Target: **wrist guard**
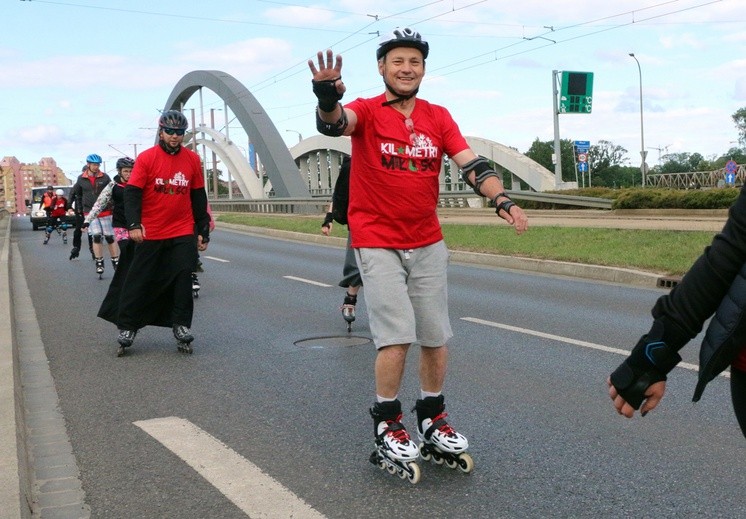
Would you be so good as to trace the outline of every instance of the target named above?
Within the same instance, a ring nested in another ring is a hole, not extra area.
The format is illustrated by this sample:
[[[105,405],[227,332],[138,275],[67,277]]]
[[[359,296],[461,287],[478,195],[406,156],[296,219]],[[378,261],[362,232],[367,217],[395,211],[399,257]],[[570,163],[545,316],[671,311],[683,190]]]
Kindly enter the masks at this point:
[[[635,409],[639,409],[646,397],[645,393],[652,384],[667,380],[667,374],[681,361],[681,357],[676,351],[661,340],[663,333],[663,324],[656,321],[648,334],[643,336],[632,351],[630,355],[611,375],[610,379],[620,396]]]
[[[316,96],[318,100],[320,109],[325,112],[332,112],[335,108],[338,102],[342,99],[343,95],[338,92],[335,83],[342,79],[340,77],[330,80],[312,81],[313,88],[313,92]]]
[[[317,130],[323,135],[334,137],[342,136],[348,125],[348,119],[344,108],[342,108],[342,114],[339,120],[335,123],[328,123],[321,119],[318,110],[316,110],[316,120]]]
[[[331,225],[333,221],[333,213],[331,212],[327,212],[325,216],[324,220],[322,224],[322,228],[327,227]]]
[[[495,195],[492,200],[496,208],[495,212],[499,215],[500,210],[504,211],[508,214],[510,214],[510,209],[516,205],[507,195],[504,191]],[[498,204],[496,200],[501,197],[503,197],[506,199]]]
[[[142,228],[140,223],[133,223],[129,225],[128,225],[127,229],[130,231],[133,230],[137,230],[135,229],[141,230]]]
[[[499,176],[490,165],[488,160],[482,157],[477,157],[477,158],[464,165],[462,169],[462,179],[473,189],[475,193],[481,196],[484,196],[481,191],[481,185],[488,177],[497,177],[499,180]],[[473,184],[469,179],[469,174],[473,171],[475,174],[475,181]]]

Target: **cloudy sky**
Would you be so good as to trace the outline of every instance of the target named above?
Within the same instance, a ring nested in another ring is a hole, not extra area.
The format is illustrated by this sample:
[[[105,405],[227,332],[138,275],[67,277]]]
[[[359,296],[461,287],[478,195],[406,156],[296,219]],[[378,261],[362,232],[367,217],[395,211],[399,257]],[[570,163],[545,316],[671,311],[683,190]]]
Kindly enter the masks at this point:
[[[327,47],[344,56],[343,77],[348,89],[345,100],[379,94],[383,88],[374,63],[378,36],[397,26],[413,26],[432,47],[420,96],[449,109],[465,134],[491,139],[525,152],[535,139],[553,140],[552,70],[594,72],[593,112],[588,115],[560,115],[560,134],[563,139],[613,142],[627,149],[630,164],[640,164],[640,72],[631,52],[638,58],[642,73],[644,137],[650,166],[666,153],[697,152],[707,157],[723,155],[739,138],[731,115],[746,104],[746,4],[745,0],[552,0],[419,0],[321,0],[314,2],[277,0],[182,0],[177,2],[82,0],[0,0],[3,28],[0,43],[0,156],[13,156],[29,164],[53,156],[69,177],[77,175],[88,153],[99,153],[112,171],[115,159],[152,145],[157,118],[175,84],[193,70],[219,70],[232,75],[252,92],[289,146],[316,133],[313,114],[315,104],[306,60]],[[205,111],[216,109],[217,127],[224,126],[223,102],[207,89],[201,99]],[[240,143],[238,122],[229,120],[230,134]],[[186,107],[199,110],[199,96],[194,95]]]

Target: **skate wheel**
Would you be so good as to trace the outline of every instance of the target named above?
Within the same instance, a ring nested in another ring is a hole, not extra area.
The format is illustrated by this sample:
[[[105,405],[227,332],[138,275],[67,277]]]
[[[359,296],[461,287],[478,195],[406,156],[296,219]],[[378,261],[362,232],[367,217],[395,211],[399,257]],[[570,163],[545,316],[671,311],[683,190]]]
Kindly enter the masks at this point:
[[[411,461],[408,465],[409,473],[407,474],[407,478],[411,484],[417,484],[420,480],[421,476],[421,472],[420,468],[417,463]]]
[[[446,460],[445,458],[445,463],[448,468],[454,469],[458,466],[458,462],[456,459],[452,459],[448,458]]]
[[[429,449],[427,449],[424,443],[425,442],[421,442],[418,447],[419,447],[419,450],[421,458],[425,461],[430,461],[432,457],[430,453]]]
[[[433,452],[432,457],[433,462],[438,465],[442,465],[443,464],[445,460],[441,455],[436,452]]]
[[[474,462],[472,457],[467,453],[462,453],[458,458],[458,468],[464,473],[469,473],[473,470],[474,466]]]
[[[397,473],[397,467],[391,464],[386,464],[386,470],[392,475]]]

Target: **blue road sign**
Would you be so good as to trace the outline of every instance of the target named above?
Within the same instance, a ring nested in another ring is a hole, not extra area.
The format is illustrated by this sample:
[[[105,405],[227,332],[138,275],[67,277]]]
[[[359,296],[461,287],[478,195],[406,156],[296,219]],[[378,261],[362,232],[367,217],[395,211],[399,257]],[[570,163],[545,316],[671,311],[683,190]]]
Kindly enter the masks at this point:
[[[576,150],[576,151],[580,152],[581,151],[585,151],[585,152],[589,151],[590,146],[590,142],[588,141],[574,141],[574,146]]]
[[[734,160],[729,160],[726,164],[725,168],[727,173],[735,173],[737,169],[737,164]]]
[[[578,170],[579,172],[584,173],[588,171],[588,164],[585,162],[580,162],[577,164]]]
[[[726,173],[725,178],[726,184],[735,184],[735,173]]]

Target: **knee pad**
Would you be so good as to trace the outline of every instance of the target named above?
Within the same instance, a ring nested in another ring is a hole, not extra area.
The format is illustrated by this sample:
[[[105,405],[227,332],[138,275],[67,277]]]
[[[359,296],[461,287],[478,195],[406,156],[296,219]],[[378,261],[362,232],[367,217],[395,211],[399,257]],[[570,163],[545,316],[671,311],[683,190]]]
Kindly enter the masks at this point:
[[[60,227],[62,231],[66,231],[68,227],[68,224],[65,222],[63,222],[60,226]]]
[[[47,225],[47,227],[45,229],[46,233],[51,233],[53,231],[53,227],[49,225]]]
[[[102,243],[102,235],[100,234],[96,234],[92,236],[93,240],[93,243],[99,244]]]
[[[108,245],[114,243],[115,240],[113,235],[105,235],[104,237]]]

